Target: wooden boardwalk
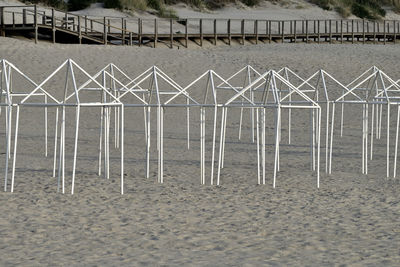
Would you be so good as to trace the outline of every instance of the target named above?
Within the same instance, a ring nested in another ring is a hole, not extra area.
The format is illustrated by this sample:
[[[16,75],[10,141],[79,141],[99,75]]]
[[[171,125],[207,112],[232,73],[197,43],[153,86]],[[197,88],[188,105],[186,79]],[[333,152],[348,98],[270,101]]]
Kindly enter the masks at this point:
[[[375,21],[361,20],[270,20],[204,19],[135,19],[108,17],[96,18],[69,13],[56,10],[39,10],[36,5],[31,6],[0,6],[0,31],[2,36],[9,36],[20,35],[31,36],[36,42],[40,39],[65,43],[81,43],[121,45],[132,45],[157,47],[158,43],[163,43],[171,47],[177,46],[188,47],[190,41],[202,47],[206,42],[216,45],[219,41],[230,45],[234,42],[242,44],[251,43],[291,42],[318,43],[380,43],[385,44],[389,42],[394,43],[400,38],[400,21],[392,20]]]

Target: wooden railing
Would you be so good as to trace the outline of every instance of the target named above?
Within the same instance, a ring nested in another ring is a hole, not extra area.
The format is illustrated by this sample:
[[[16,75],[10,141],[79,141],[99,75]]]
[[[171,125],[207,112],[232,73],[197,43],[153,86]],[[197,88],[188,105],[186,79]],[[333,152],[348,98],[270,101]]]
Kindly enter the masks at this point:
[[[137,45],[141,46],[147,42],[156,47],[158,42],[165,42],[172,48],[178,40],[183,46],[188,47],[189,38],[202,47],[206,40],[214,44],[220,40],[230,45],[233,38],[243,45],[247,39],[253,43],[264,42],[292,42],[319,43],[323,42],[334,43],[355,42],[384,43],[391,42],[396,43],[400,33],[400,21],[394,20],[385,20],[379,21],[338,19],[330,20],[270,20],[226,19],[135,19],[124,17],[94,17],[82,16],[71,13],[53,9],[49,10],[39,10],[36,5],[31,6],[0,6],[0,29],[3,36],[7,31],[26,30],[34,30],[36,43],[38,39],[38,30],[43,28],[52,29],[53,33],[52,40],[56,41],[56,31],[63,31],[77,36],[80,44],[85,39],[104,44]]]

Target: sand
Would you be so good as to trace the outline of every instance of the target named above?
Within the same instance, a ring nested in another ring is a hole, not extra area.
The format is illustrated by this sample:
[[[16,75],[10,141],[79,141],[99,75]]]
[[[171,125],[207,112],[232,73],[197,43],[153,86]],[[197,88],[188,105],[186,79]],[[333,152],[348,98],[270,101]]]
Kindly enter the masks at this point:
[[[250,125],[246,122],[241,142],[237,139],[238,113],[233,113],[228,119],[226,162],[221,178],[221,186],[209,186],[209,165],[211,137],[211,111],[207,111],[207,185],[200,186],[198,111],[193,110],[191,150],[186,150],[185,125],[180,122],[186,112],[172,109],[166,110],[165,127],[165,184],[156,183],[157,168],[154,147],[152,151],[151,177],[145,180],[142,110],[127,110],[126,145],[125,194],[119,195],[119,152],[112,148],[112,164],[110,181],[96,175],[96,162],[98,133],[98,110],[85,109],[83,113],[78,152],[79,156],[75,194],[70,196],[71,159],[73,144],[73,126],[67,133],[67,194],[56,193],[57,181],[51,177],[53,130],[50,130],[50,151],[47,160],[43,155],[42,111],[26,108],[21,111],[21,124],[15,193],[0,193],[0,266],[44,266],[103,266],[168,265],[222,266],[299,265],[317,266],[326,265],[349,265],[398,266],[400,259],[400,226],[399,179],[386,179],[385,150],[385,134],[376,143],[374,158],[370,165],[370,175],[361,175],[361,121],[357,121],[361,114],[361,107],[348,108],[344,137],[335,139],[333,175],[321,175],[321,188],[317,190],[315,174],[310,171],[308,143],[307,113],[296,113],[292,136],[293,144],[287,145],[287,127],[282,131],[281,171],[278,176],[277,188],[272,188],[272,163],[273,133],[272,126],[267,127],[267,186],[257,186],[256,147],[250,140]],[[286,65],[305,77],[322,68],[345,82],[374,64],[395,78],[399,78],[399,47],[392,45],[358,45],[268,44],[191,50],[159,48],[117,47],[39,44],[0,37],[0,57],[9,60],[37,81],[41,81],[66,59],[72,58],[92,74],[110,62],[114,62],[130,75],[137,75],[152,65],[157,65],[184,86],[209,68],[226,77],[248,64],[261,71]],[[0,119],[0,178],[3,179],[4,161],[4,115]],[[54,124],[54,111],[49,112],[50,125]],[[266,119],[272,121],[271,111]],[[396,132],[392,126],[391,137]]]

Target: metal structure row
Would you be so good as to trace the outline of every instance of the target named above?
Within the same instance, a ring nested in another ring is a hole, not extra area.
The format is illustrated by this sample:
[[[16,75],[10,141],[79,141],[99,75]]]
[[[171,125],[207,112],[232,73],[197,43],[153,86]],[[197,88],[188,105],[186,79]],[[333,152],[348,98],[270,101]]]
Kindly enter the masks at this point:
[[[156,111],[158,182],[164,183],[164,111],[170,108],[182,108],[186,115],[187,149],[190,149],[191,110],[198,109],[200,116],[200,184],[206,184],[206,154],[211,151],[210,172],[210,184],[221,184],[221,171],[224,167],[227,124],[228,113],[234,115],[233,109],[240,110],[239,117],[238,138],[242,139],[242,127],[245,113],[249,112],[249,119],[251,126],[251,141],[256,144],[257,162],[257,184],[266,184],[266,128],[272,126],[274,130],[274,144],[273,187],[276,186],[277,174],[280,170],[280,145],[282,141],[282,128],[287,124],[288,144],[292,143],[291,131],[293,123],[292,110],[298,110],[309,114],[308,122],[310,131],[310,154],[311,170],[316,172],[316,186],[320,186],[320,161],[322,117],[325,121],[325,171],[330,174],[332,170],[332,157],[335,122],[335,107],[340,104],[340,136],[344,133],[345,106],[358,104],[362,106],[362,173],[368,174],[368,160],[373,158],[373,137],[381,138],[383,107],[387,107],[387,174],[389,178],[390,158],[390,107],[397,104],[397,126],[395,144],[394,177],[396,173],[400,110],[400,89],[399,82],[392,79],[376,67],[370,68],[348,84],[341,83],[330,74],[321,69],[305,79],[287,67],[277,70],[271,70],[260,72],[248,65],[226,79],[212,70],[208,70],[186,86],[182,86],[155,65],[133,79],[115,64],[109,64],[92,76],[72,59],[68,59],[39,84],[7,60],[1,60],[0,74],[0,112],[4,108],[5,118],[5,152],[4,190],[14,190],[18,142],[20,110],[26,107],[36,107],[44,111],[44,155],[48,157],[48,109],[55,109],[53,165],[53,177],[57,177],[58,191],[65,193],[66,115],[71,109],[75,109],[74,147],[71,186],[71,195],[75,189],[76,167],[78,156],[78,142],[81,123],[81,108],[100,108],[98,155],[98,174],[110,179],[110,139],[114,136],[114,148],[120,150],[120,178],[121,194],[124,194],[124,136],[125,122],[124,113],[126,109],[143,109],[144,138],[146,146],[146,178],[150,177],[151,118],[152,110]],[[212,129],[212,151],[206,149],[206,110],[211,111]],[[266,114],[272,114],[274,119],[272,124],[267,125]],[[287,122],[282,114],[284,110],[288,111]],[[8,177],[11,160],[11,179]]]

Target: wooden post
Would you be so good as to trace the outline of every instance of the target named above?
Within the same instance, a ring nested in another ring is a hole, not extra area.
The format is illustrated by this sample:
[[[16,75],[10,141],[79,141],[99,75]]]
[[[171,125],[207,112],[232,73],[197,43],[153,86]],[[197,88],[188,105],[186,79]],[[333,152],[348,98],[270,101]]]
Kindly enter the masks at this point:
[[[5,30],[4,15],[4,7],[0,7],[0,14],[1,18],[0,16],[1,32],[1,34],[4,38],[5,34]]]
[[[201,18],[199,21],[200,38],[200,45],[202,48],[203,44],[203,22]]]
[[[78,16],[78,32],[79,44],[82,44],[82,40],[81,25],[81,20],[80,18],[82,17]]]
[[[90,31],[93,32],[93,21],[91,18],[90,23]]]
[[[354,20],[351,20],[351,24],[352,36],[352,42],[354,45]]]
[[[294,24],[294,41],[296,44],[297,40],[297,22],[295,19]]]
[[[258,20],[255,20],[254,23],[254,27],[255,41],[257,45],[258,43]]]
[[[282,43],[284,43],[284,37],[285,39],[284,30],[285,21],[282,21],[282,38],[281,36],[282,40]]]
[[[306,24],[304,22],[306,21],[302,20],[302,34],[306,33],[305,32],[305,28],[304,24]]]
[[[12,16],[13,28],[15,28],[15,12],[12,12]]]
[[[133,39],[132,32],[129,32],[129,45],[132,46],[133,44]]]
[[[329,20],[329,41],[332,45],[332,20]]]
[[[138,42],[139,48],[142,44],[142,35],[141,31],[142,27],[142,21],[139,17],[138,20]]]
[[[54,44],[56,41],[56,28],[55,13],[54,15],[55,11],[53,7],[52,10],[52,40]]]
[[[337,21],[336,19],[336,31],[335,31],[337,35],[339,32],[338,19]]]
[[[241,27],[242,41],[242,45],[246,44],[245,43],[245,30],[244,25],[245,27],[245,21],[244,18],[241,22]]]
[[[173,21],[174,20],[170,19],[170,47],[172,50],[173,46],[173,37],[174,39],[173,34]]]
[[[66,10],[65,15],[65,29],[68,29],[68,13]]]
[[[156,48],[158,40],[158,23],[157,19],[154,19],[154,48]]]
[[[231,21],[232,20],[228,19],[227,24],[228,38],[228,44],[231,45]]]
[[[272,41],[272,25],[271,27],[272,21],[269,21],[269,43],[273,42]]]
[[[46,25],[46,13],[47,12],[43,11],[42,20],[42,24],[45,25]]]
[[[393,21],[393,28],[394,26],[393,35],[393,43],[396,44],[396,37],[397,39],[396,32],[396,21]]]
[[[123,18],[121,18],[121,30],[122,28],[121,33],[122,41],[122,45],[125,45],[125,19]]]
[[[313,23],[314,26],[313,29],[314,43],[316,40],[316,32],[317,34],[316,27],[316,20],[314,20]]]
[[[366,42],[365,37],[365,19],[363,19],[363,28],[362,26],[363,34],[363,44],[365,44],[365,40]]]
[[[376,23],[374,20],[373,25],[373,38],[375,44],[376,42]]]
[[[35,36],[35,43],[39,42],[38,41],[38,20],[37,5],[34,5],[34,20]]]
[[[306,20],[306,43],[308,43],[308,20]]]
[[[341,41],[342,45],[344,40],[343,39],[343,20],[341,20]]]
[[[188,48],[188,25],[189,21],[187,18],[185,21],[185,47]]]
[[[318,20],[318,43],[320,43],[320,20]]]
[[[214,31],[214,45],[217,45],[217,21],[215,18],[213,23],[215,24],[213,25]]]
[[[111,23],[110,19],[107,20],[108,26],[108,34],[111,34]]]
[[[23,22],[22,23],[24,27],[27,23],[27,14],[26,9],[23,9]]]
[[[386,46],[386,22],[384,19],[383,23],[384,33],[384,43]]]
[[[88,29],[87,16],[85,16],[85,32],[86,36],[88,33]]]
[[[103,20],[104,29],[103,30],[103,39],[104,45],[107,45],[107,40],[108,42],[107,37],[108,39],[107,34],[107,30],[106,17],[104,17]]]

